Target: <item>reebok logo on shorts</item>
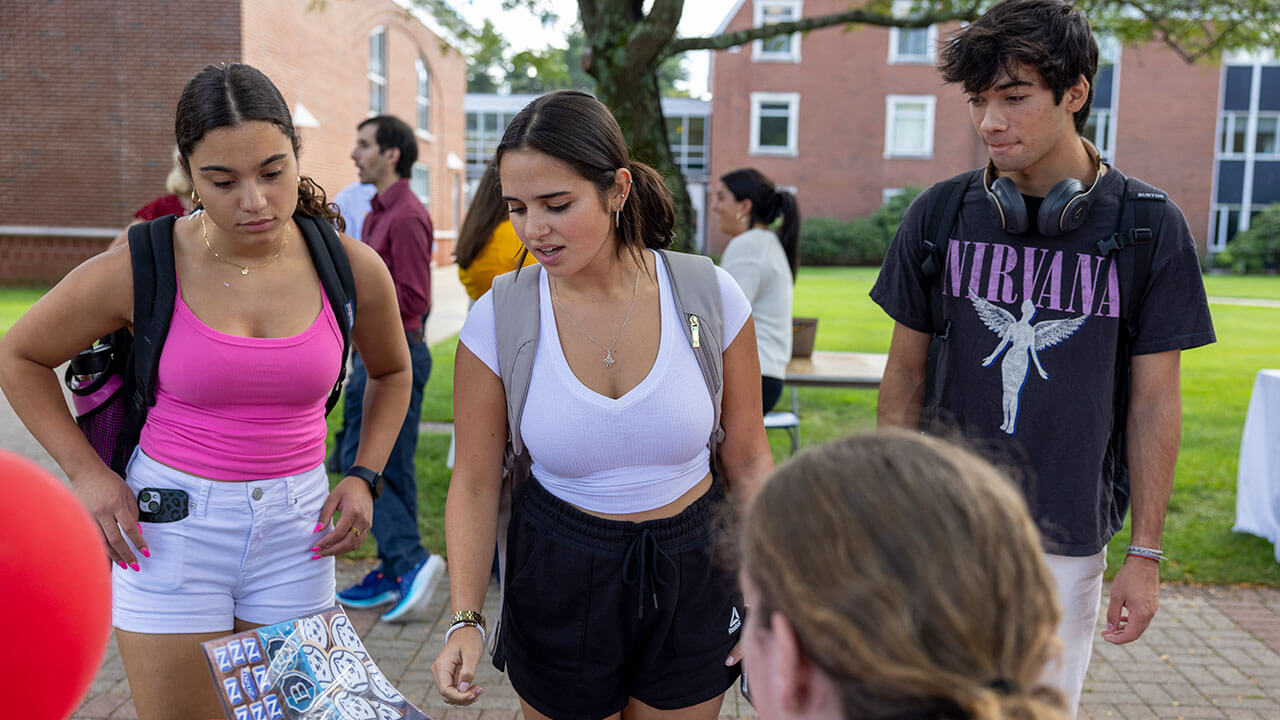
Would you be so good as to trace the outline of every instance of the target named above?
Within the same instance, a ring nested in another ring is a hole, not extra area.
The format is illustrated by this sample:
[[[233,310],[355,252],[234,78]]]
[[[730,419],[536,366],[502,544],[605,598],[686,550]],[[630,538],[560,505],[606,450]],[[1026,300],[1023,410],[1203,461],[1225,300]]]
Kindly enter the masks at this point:
[[[736,607],[731,607],[731,615],[729,623],[728,633],[732,634],[738,631],[741,625],[741,620],[740,615]]]

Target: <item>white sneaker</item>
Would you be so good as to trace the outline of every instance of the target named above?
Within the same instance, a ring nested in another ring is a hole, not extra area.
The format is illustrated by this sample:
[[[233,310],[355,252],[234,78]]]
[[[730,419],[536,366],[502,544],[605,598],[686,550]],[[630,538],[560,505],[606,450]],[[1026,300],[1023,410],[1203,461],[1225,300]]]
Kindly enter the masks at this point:
[[[429,603],[439,582],[444,575],[445,563],[439,555],[433,554],[400,579],[400,600],[380,618],[387,622],[404,622],[421,613]]]

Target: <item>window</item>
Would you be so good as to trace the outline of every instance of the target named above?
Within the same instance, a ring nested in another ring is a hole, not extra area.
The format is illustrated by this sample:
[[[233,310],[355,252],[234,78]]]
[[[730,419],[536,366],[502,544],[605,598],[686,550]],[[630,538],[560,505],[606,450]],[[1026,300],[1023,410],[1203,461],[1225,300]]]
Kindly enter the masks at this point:
[[[430,169],[427,165],[420,163],[415,163],[412,167],[410,182],[410,188],[428,210],[431,210],[430,185]]]
[[[882,188],[882,205],[887,204],[890,200],[903,194],[904,190],[903,188]]]
[[[708,141],[706,130],[707,118],[700,116],[679,115],[667,117],[668,140],[674,160],[685,175],[705,175],[707,171]]]
[[[1225,249],[1227,245],[1242,228],[1240,227],[1241,211],[1240,205],[1215,204],[1212,211],[1212,222],[1208,249],[1212,251],[1219,251]]]
[[[904,157],[927,158],[932,156],[933,145],[934,115],[936,96],[889,95],[886,99],[885,158]]]
[[[417,80],[417,91],[415,100],[417,108],[417,129],[427,133],[431,133],[431,98],[430,73],[424,59],[420,57],[415,60],[415,68]]]
[[[936,26],[931,25],[923,28],[891,28],[889,42],[889,64],[908,63],[918,63],[933,64],[935,60],[935,49],[937,41],[937,31]],[[893,4],[893,13],[895,17],[910,17],[913,4],[908,0],[896,0]]]
[[[760,93],[751,93],[750,142],[750,155],[797,155],[797,133],[799,93]]]
[[[385,28],[380,27],[374,29],[369,36],[369,67],[367,75],[369,82],[369,115],[385,114],[387,106],[386,51],[386,35]]]
[[[1094,144],[1104,160],[1111,160],[1113,150],[1110,144],[1111,135],[1112,111],[1108,109],[1095,109],[1091,111],[1082,136]]]
[[[478,177],[483,174],[486,164],[493,156],[508,124],[514,116],[514,112],[486,111],[471,111],[466,113],[466,133],[465,137],[468,177]]]
[[[1280,157],[1280,149],[1277,145],[1277,133],[1280,116],[1259,114],[1256,123],[1256,131],[1254,137],[1254,151],[1257,156]]]
[[[758,61],[800,62],[800,33],[791,33],[758,40],[753,43],[753,60]],[[784,22],[799,20],[802,14],[802,0],[768,0],[754,2],[754,26],[759,27]]]
[[[1223,112],[1221,119],[1221,135],[1219,141],[1219,151],[1221,155],[1244,155],[1246,151],[1248,135],[1248,112]]]

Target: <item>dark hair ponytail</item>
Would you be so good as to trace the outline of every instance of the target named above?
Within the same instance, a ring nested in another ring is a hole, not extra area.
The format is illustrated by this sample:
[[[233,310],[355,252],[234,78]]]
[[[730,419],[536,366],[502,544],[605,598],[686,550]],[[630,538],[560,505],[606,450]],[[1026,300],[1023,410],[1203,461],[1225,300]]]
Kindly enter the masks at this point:
[[[650,166],[630,160],[626,143],[619,126],[610,111],[591,94],[575,90],[553,91],[536,99],[519,112],[508,126],[495,153],[494,163],[498,164],[507,151],[536,150],[563,162],[585,179],[593,183],[605,208],[609,207],[608,199],[615,186],[617,170],[626,168],[633,178],[616,225],[620,252],[624,247],[637,258],[644,248],[667,248],[672,242],[675,220],[674,202],[662,176]]]
[[[738,201],[750,200],[752,204],[749,225],[760,223],[771,227],[781,215],[782,222],[777,232],[794,281],[798,270],[798,244],[801,218],[796,197],[790,192],[783,190],[779,191],[771,180],[754,168],[741,168],[722,175],[720,180]]]
[[[294,127],[288,106],[281,93],[266,75],[251,66],[239,63],[206,65],[188,82],[179,97],[175,117],[175,137],[182,166],[190,179],[189,156],[208,132],[221,128],[237,126],[245,122],[260,121],[273,124],[289,139],[296,159],[300,153],[300,142]],[[336,207],[328,202],[324,191],[312,178],[303,176],[298,179],[298,201],[295,211],[330,221],[341,231],[345,231],[345,225]]]

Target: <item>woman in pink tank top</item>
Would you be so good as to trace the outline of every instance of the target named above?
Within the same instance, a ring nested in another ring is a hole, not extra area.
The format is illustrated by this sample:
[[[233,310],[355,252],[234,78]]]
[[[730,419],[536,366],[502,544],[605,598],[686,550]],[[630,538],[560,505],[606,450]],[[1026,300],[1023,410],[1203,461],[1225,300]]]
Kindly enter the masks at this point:
[[[333,556],[356,549],[371,529],[377,474],[386,462],[408,405],[411,364],[390,275],[376,252],[346,236],[341,237],[357,287],[351,338],[368,368],[367,405],[355,469],[331,490],[324,470],[325,400],[339,373],[344,343],[298,223],[342,222],[315,181],[299,175],[299,144],[287,103],[268,77],[247,65],[209,65],[189,80],[178,102],[175,133],[183,170],[192,184],[197,211],[170,224],[179,293],[172,312],[171,328],[160,356],[156,395],[138,448],[123,479],[104,465],[77,426],[58,388],[53,370],[111,331],[132,325],[133,311],[131,254],[127,246],[109,250],[77,267],[12,326],[0,342],[0,384],[22,421],[65,471],[75,492],[99,524],[113,571],[113,625],[140,719],[223,717],[199,642],[318,611],[333,603]]]

